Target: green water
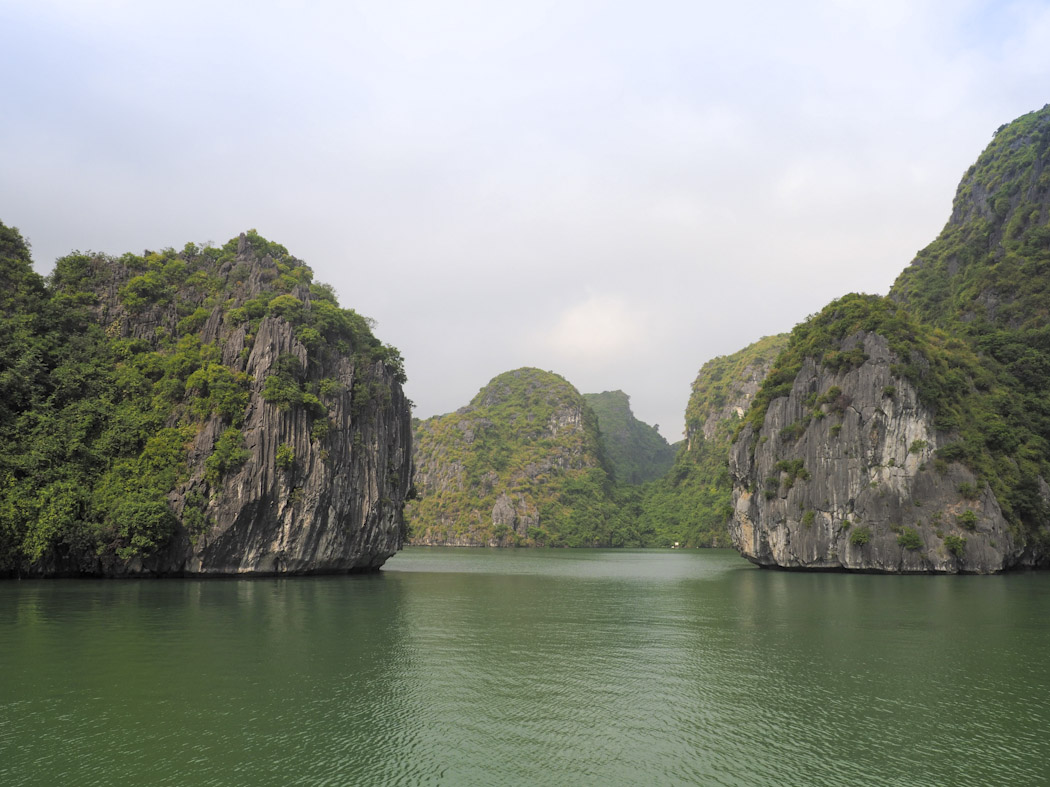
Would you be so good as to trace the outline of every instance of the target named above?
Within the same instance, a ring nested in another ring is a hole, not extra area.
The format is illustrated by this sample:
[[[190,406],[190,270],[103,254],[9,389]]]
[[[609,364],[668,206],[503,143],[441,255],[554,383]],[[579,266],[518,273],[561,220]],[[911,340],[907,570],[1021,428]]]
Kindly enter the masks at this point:
[[[0,784],[646,785],[650,784],[753,785],[993,785],[1046,783],[1050,759],[1050,574],[991,577],[906,577],[788,574],[755,570],[731,552],[406,550],[373,576],[223,581],[68,581],[0,583]]]

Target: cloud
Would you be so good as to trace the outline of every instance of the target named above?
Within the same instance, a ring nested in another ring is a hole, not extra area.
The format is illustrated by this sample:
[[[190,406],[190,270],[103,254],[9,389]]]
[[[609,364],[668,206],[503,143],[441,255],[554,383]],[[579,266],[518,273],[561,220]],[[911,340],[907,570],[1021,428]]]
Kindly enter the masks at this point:
[[[538,333],[537,347],[546,355],[550,355],[569,363],[602,366],[632,355],[647,346],[653,346],[653,322],[646,309],[615,295],[591,295],[585,300],[563,310],[551,327]]]
[[[456,409],[495,374],[524,364],[552,368],[586,391],[623,388],[638,415],[674,434],[680,426],[690,383],[703,362],[791,325],[845,291],[884,291],[917,250],[934,238],[948,216],[956,182],[999,125],[1046,102],[1050,73],[1050,10],[1040,3],[979,0],[801,0],[792,4],[748,0],[735,4],[657,0],[647,5],[589,0],[312,3],[260,0],[248,14],[236,5],[189,0],[76,2],[72,0],[11,0],[0,5],[6,109],[0,130],[0,219],[24,230],[45,273],[57,256],[77,247],[114,253],[228,238],[251,227],[287,246],[336,287],[344,304],[378,319],[380,335],[405,353],[411,395],[423,416]]]

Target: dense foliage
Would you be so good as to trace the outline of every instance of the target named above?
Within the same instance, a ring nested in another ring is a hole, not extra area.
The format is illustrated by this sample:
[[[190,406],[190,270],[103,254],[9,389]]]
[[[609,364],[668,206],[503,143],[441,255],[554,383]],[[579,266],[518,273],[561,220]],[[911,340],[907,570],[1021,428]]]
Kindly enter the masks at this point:
[[[14,571],[43,562],[59,571],[83,564],[83,557],[125,562],[160,550],[180,527],[193,540],[209,527],[203,511],[208,495],[218,494],[220,481],[248,458],[241,430],[252,382],[244,371],[256,332],[267,315],[290,322],[313,358],[329,352],[352,353],[364,363],[385,362],[403,379],[400,355],[374,338],[365,317],[338,307],[331,287],[312,283],[311,269],[253,231],[219,248],[195,246],[121,257],[76,253],[59,260],[47,282],[32,271],[29,250],[18,231],[0,224],[0,327],[6,339],[0,350],[0,571]],[[283,397],[278,405],[304,407],[323,425],[326,411],[318,390],[307,390],[288,363],[276,374]],[[209,422],[222,427],[193,489],[184,489],[191,475],[187,449]],[[219,325],[236,330],[244,345],[233,359],[220,340]],[[181,487],[186,502],[177,515],[171,504],[172,494]]]
[[[687,439],[679,448],[672,468],[666,475],[646,486],[642,498],[642,516],[645,529],[653,533],[653,545],[668,546],[677,542],[683,546],[729,546],[727,524],[732,512],[732,483],[728,472],[727,457],[732,435],[758,384],[787,341],[787,336],[779,335],[764,338],[731,355],[718,357],[704,364],[694,382],[686,413]]]
[[[415,486],[419,499],[406,506],[405,514],[411,539],[427,542],[557,546],[639,546],[648,542],[644,533],[639,532],[638,499],[629,489],[615,483],[608,471],[595,414],[572,385],[556,374],[528,368],[501,374],[484,387],[465,409],[419,423],[415,433]],[[516,520],[509,524],[500,512],[512,511]]]
[[[946,328],[970,324],[978,334],[996,329],[1025,330],[1044,328],[1050,313],[1050,231],[1047,212],[1050,201],[1050,108],[1045,107],[999,128],[992,141],[961,181],[954,202],[952,216],[939,237],[919,253],[915,261],[897,278],[890,295],[904,302],[920,319]]]
[[[584,394],[584,399],[596,416],[600,440],[611,475],[618,482],[635,485],[662,477],[670,468],[674,461],[675,451],[659,433],[658,428],[644,423],[635,418],[630,408],[629,396],[622,391],[607,391],[599,394]]]
[[[914,263],[901,274],[890,293],[920,317],[960,337],[979,355],[984,372],[970,413],[961,413],[947,424],[960,438],[945,454],[977,468],[982,480],[990,484],[1007,516],[1035,538],[1050,525],[1050,513],[1042,490],[1045,479],[1050,479],[1050,146],[1050,110],[1049,106],[1002,126],[960,184],[951,218],[940,237],[919,253]]]

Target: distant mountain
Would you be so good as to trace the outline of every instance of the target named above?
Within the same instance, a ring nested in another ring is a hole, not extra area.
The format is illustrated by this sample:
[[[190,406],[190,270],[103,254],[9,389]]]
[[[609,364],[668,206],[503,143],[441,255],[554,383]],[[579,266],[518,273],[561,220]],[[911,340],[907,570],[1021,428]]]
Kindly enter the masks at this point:
[[[734,491],[733,544],[760,566],[899,572],[993,572],[1021,566],[1050,566],[1050,284],[1050,105],[1002,127],[960,183],[950,219],[939,237],[901,274],[888,297],[847,295],[796,327],[750,407],[729,457]]]
[[[617,506],[617,492],[606,463],[597,418],[582,395],[565,379],[553,373],[525,367],[499,375],[482,388],[469,405],[453,413],[416,422],[414,486],[417,498],[406,507],[406,520],[412,544],[434,544],[510,546],[514,545],[611,546],[642,543],[631,506]]]
[[[615,480],[630,484],[640,484],[663,476],[670,468],[674,461],[675,451],[660,434],[657,429],[638,420],[630,409],[630,397],[621,390],[584,395],[584,399],[597,416],[599,435],[607,462]]]

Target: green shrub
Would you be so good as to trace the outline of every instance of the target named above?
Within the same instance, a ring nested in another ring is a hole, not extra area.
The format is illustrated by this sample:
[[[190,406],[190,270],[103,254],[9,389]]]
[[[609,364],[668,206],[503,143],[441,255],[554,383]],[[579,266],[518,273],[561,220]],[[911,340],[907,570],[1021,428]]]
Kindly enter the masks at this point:
[[[295,335],[297,339],[309,348],[314,348],[321,344],[323,338],[320,332],[316,329],[307,325],[298,325],[295,330]]]
[[[909,550],[917,550],[923,547],[923,541],[917,529],[913,527],[902,527],[897,537],[897,543],[902,547]]]
[[[213,412],[232,422],[234,426],[241,426],[249,400],[248,385],[249,378],[245,373],[232,371],[226,366],[216,363],[209,363],[189,376],[186,382],[186,392],[194,397],[190,403],[191,412],[200,418],[206,418]]]
[[[173,295],[173,289],[158,271],[149,271],[142,275],[133,277],[124,285],[120,289],[118,294],[123,304],[131,311],[135,312],[140,311],[149,305],[170,303]]]
[[[209,309],[203,307],[199,307],[188,316],[180,320],[177,326],[178,334],[194,333],[200,330],[207,320],[211,313]]]
[[[251,455],[244,445],[242,432],[238,429],[232,427],[225,430],[217,441],[212,454],[205,462],[205,480],[212,486],[217,486],[227,473],[240,467]]]
[[[210,529],[212,523],[207,514],[207,497],[198,490],[188,492],[182,515],[182,521],[189,533],[191,543],[196,544],[200,537]]]
[[[274,365],[274,372],[265,379],[262,395],[264,400],[276,406],[282,411],[294,407],[304,407],[313,419],[327,415],[327,409],[320,401],[317,396],[304,390],[301,382],[302,370],[297,357],[291,354],[281,354]]]
[[[947,550],[957,558],[961,558],[964,553],[967,541],[966,538],[954,535],[948,535],[944,540],[944,544]]]
[[[233,325],[240,325],[241,323],[248,322],[250,319],[245,309],[241,307],[233,308],[226,312],[225,321]]]
[[[864,546],[870,542],[872,535],[870,528],[866,526],[862,526],[852,530],[849,539],[850,544],[854,546]]]
[[[293,467],[295,460],[295,455],[294,448],[287,443],[283,443],[277,447],[276,456],[276,463],[277,467],[283,470],[289,470]]]
[[[338,394],[343,390],[343,386],[339,381],[334,378],[322,378],[319,383],[319,392],[321,396],[329,397]]]
[[[331,422],[326,418],[317,418],[311,426],[311,439],[317,441],[323,441],[328,434],[331,428]]]
[[[868,358],[861,347],[856,347],[847,351],[831,350],[826,352],[822,358],[822,364],[826,367],[836,372],[847,371],[861,366]]]
[[[957,523],[964,528],[971,531],[975,530],[978,520],[977,514],[972,510],[969,509],[957,516]]]
[[[282,410],[287,410],[301,401],[302,392],[297,382],[292,379],[274,373],[266,378],[262,392],[262,398]]]
[[[804,467],[803,459],[795,459],[793,460],[783,460],[778,462],[774,465],[774,469],[787,475],[787,477],[784,482],[786,489],[791,489],[796,480],[808,481],[811,477],[808,471]],[[780,480],[779,476],[772,476],[767,479],[767,485],[775,485],[779,486]]]
[[[276,297],[271,300],[268,305],[268,309],[270,314],[284,318],[289,322],[296,323],[302,318],[303,309],[303,305],[302,301],[292,295],[284,294]]]
[[[138,555],[148,555],[169,538],[178,523],[165,498],[157,493],[143,492],[123,499],[112,513],[111,521],[120,540],[116,553],[120,559],[127,560]]]

